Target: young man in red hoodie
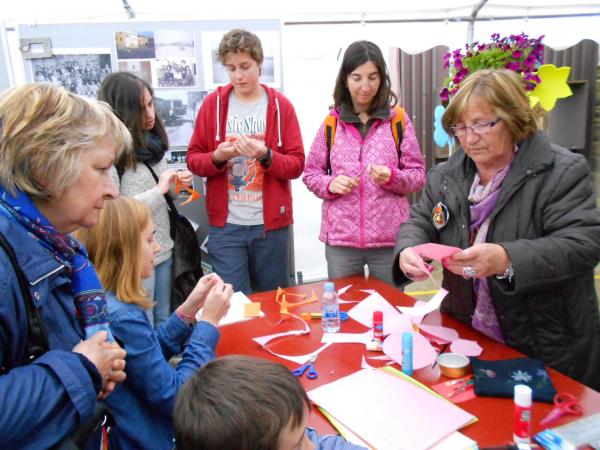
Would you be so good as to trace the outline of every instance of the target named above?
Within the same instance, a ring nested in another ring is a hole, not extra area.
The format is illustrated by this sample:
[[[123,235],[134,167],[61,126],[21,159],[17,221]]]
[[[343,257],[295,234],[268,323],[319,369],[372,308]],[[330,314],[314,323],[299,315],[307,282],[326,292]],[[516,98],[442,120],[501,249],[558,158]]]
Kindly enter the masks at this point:
[[[293,221],[290,180],[297,178],[302,174],[305,159],[300,129],[294,109],[288,98],[259,82],[264,58],[261,43],[256,34],[235,28],[223,36],[218,49],[218,59],[224,65],[231,82],[207,96],[200,109],[188,151],[187,164],[190,171],[207,179],[206,202],[209,221],[208,250],[213,269],[227,283],[247,294],[287,286],[289,274],[288,265],[288,227]]]

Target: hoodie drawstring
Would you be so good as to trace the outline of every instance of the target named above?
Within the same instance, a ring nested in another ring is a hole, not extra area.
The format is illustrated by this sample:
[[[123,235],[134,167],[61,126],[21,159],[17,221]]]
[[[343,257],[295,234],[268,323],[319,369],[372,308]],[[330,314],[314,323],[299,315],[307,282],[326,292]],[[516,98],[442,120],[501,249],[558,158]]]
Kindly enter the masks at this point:
[[[279,98],[275,97],[276,109],[277,114],[278,130],[278,144],[277,142],[278,147],[282,147],[281,132],[281,126],[280,109],[278,99]]]
[[[220,141],[220,113],[220,97],[221,96],[217,95],[216,114],[216,141]]]

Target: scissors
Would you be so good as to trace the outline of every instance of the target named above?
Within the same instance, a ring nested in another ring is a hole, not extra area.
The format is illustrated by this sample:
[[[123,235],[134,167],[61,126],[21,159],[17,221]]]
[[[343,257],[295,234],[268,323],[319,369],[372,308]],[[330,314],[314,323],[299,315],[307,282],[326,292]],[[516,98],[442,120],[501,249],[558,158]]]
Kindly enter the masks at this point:
[[[315,354],[310,358],[308,362],[296,369],[292,371],[293,375],[299,377],[301,376],[308,370],[306,377],[309,379],[314,379],[318,377],[318,373],[315,368],[314,364],[319,354]]]
[[[574,396],[568,393],[561,392],[555,395],[554,400],[554,407],[540,423],[540,425],[544,426],[556,420],[564,415],[573,415],[578,416],[583,415],[584,409]]]

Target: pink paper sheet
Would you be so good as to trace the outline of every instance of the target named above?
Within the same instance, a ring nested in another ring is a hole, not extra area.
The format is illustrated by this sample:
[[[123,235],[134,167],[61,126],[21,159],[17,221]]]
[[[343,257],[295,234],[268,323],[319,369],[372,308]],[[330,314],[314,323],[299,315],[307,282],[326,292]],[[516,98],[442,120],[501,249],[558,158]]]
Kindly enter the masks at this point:
[[[459,333],[454,329],[446,327],[434,325],[422,324],[420,327],[420,329],[429,335],[433,336],[439,339],[438,342],[441,341],[441,343],[447,343],[455,341],[459,339]]]
[[[417,370],[418,369],[432,365],[437,357],[437,353],[430,343],[425,337],[418,333],[412,331],[413,337],[413,369]],[[383,352],[399,364],[402,365],[402,333],[393,333],[384,340],[383,347]]]
[[[409,319],[403,316],[385,299],[379,293],[375,292],[363,300],[358,304],[348,311],[348,316],[367,327],[372,328],[373,311],[383,311],[383,316],[384,335],[396,331],[407,330],[413,329]]]
[[[448,257],[457,252],[462,251],[462,249],[457,247],[448,246],[440,244],[434,243],[427,243],[419,245],[412,248],[418,255],[440,262],[445,258]]]
[[[449,402],[440,398],[402,378],[379,370],[364,369],[355,373],[309,391],[308,395],[311,400],[331,414],[336,419],[356,434],[373,448],[389,449],[425,450],[441,439],[470,422],[475,417]]]
[[[459,353],[463,354],[467,356],[479,356],[483,350],[481,346],[475,341],[469,340],[459,339],[452,342],[450,346],[451,351],[455,353]]]

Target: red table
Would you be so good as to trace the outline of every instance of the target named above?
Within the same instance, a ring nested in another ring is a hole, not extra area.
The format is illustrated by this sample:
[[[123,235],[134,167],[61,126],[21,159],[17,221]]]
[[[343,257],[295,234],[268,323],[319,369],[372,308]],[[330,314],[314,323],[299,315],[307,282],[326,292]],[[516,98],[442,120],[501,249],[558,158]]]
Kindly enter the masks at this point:
[[[268,359],[281,363],[292,369],[297,367],[295,363],[273,356],[254,342],[251,338],[302,328],[302,324],[296,319],[280,322],[279,305],[275,302],[276,290],[250,295],[253,302],[261,302],[261,309],[267,316],[221,327],[221,337],[217,350],[217,355],[236,354],[246,354]],[[480,447],[508,444],[512,439],[513,427],[513,399],[478,397],[458,405],[480,419],[460,431],[477,442]],[[334,344],[320,353],[316,365],[320,377],[313,380],[301,377],[304,387],[309,390],[360,370],[362,355],[370,354],[362,344]],[[352,283],[352,288],[341,297],[347,300],[361,300],[368,296],[359,289],[375,289],[393,305],[412,306],[415,300],[402,292],[376,279],[367,279],[361,276],[353,276],[334,281],[337,289]],[[522,357],[520,352],[498,343],[447,315],[442,315],[440,324],[457,330],[461,338],[475,340],[484,348],[481,359],[494,360]],[[273,351],[290,355],[300,355],[310,353],[322,346],[321,341],[322,333],[320,321],[314,319],[311,323],[311,331],[308,335],[284,337],[268,345]],[[593,390],[549,368],[550,376],[557,390],[572,393],[585,408],[585,416],[600,412],[600,393]],[[445,380],[437,366],[433,369],[429,367],[415,371],[413,377],[427,385],[432,385]],[[535,402],[532,409],[533,434],[540,432],[539,421],[553,408],[550,404]],[[308,423],[322,433],[330,434],[335,431],[330,424],[315,408]],[[313,289],[319,298],[323,291],[323,282],[289,288],[285,291],[310,296]],[[341,326],[341,332],[365,332],[366,327],[350,319]],[[292,314],[320,310],[319,302],[295,307]],[[574,420],[573,416],[557,420],[552,427]],[[340,304],[341,310],[350,310],[355,304]],[[368,360],[372,366],[383,365],[377,360]],[[433,323],[427,318],[426,323]]]

